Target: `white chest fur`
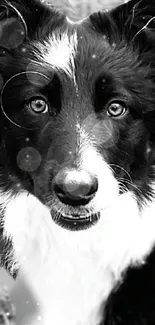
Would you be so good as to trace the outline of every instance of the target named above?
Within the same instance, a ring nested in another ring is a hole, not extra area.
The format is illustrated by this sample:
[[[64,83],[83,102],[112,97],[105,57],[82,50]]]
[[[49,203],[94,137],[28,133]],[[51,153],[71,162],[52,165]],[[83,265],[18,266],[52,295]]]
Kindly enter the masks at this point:
[[[22,194],[16,199],[10,202],[6,211],[4,228],[6,236],[12,238],[15,251],[14,258],[18,260],[21,266],[21,271],[16,283],[16,293],[22,287],[22,283],[26,282],[29,286],[38,306],[38,310],[31,314],[31,317],[20,322],[20,325],[47,325],[51,324],[58,325],[98,325],[101,317],[100,308],[105,303],[108,296],[117,282],[121,280],[121,272],[131,264],[142,263],[145,257],[150,251],[155,241],[155,231],[154,204],[144,210],[142,214],[139,211],[136,203],[131,194],[129,193],[123,195],[114,203],[112,208],[102,211],[101,217],[97,225],[85,231],[71,232],[62,228],[54,224],[48,211],[40,202],[33,197]]]

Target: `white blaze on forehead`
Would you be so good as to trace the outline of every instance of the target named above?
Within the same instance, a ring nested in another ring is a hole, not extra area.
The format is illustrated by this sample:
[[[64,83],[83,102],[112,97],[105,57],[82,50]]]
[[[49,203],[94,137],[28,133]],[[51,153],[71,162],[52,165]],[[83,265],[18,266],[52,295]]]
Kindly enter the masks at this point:
[[[78,44],[77,35],[75,31],[74,34],[70,35],[66,32],[62,33],[56,33],[51,36],[48,40],[42,43],[36,43],[35,45],[39,50],[39,54],[35,53],[36,55],[42,63],[45,63],[52,66],[54,69],[63,71],[68,75],[74,79],[75,79],[75,64],[74,62],[77,51],[77,42]]]

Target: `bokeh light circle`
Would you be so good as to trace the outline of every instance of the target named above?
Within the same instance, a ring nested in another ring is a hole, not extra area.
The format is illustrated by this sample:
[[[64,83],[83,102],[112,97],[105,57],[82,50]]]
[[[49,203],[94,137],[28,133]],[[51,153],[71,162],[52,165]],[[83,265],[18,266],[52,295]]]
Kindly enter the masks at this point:
[[[19,46],[23,43],[27,36],[28,32],[27,26],[25,20],[20,12],[14,5],[9,2],[8,1],[7,5],[2,5],[0,9],[1,26],[0,27],[0,36],[1,46],[5,45],[5,48],[7,45],[7,48],[11,49],[15,48]]]
[[[21,170],[29,172],[33,172],[40,166],[42,159],[42,158],[38,150],[33,147],[24,147],[26,148],[22,148],[18,153],[17,158],[17,162],[18,166]]]

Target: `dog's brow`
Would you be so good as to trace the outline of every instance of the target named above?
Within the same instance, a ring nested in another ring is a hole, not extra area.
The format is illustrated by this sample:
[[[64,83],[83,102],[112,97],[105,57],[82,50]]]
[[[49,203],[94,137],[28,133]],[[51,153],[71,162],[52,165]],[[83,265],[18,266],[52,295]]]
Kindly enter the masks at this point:
[[[76,31],[72,35],[68,35],[66,31],[65,33],[61,34],[60,33],[56,33],[50,36],[48,40],[43,43],[39,43],[34,45],[38,47],[39,51],[35,53],[37,57],[40,61],[52,66],[53,69],[57,70],[61,70],[65,72],[69,77],[73,79],[73,80],[76,85],[75,74],[75,57],[77,52],[77,48],[78,42]]]

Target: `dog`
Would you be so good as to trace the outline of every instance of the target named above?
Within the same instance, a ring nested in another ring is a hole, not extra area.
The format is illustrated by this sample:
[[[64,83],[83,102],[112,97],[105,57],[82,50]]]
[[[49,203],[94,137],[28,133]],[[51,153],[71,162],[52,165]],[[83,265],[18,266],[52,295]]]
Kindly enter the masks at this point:
[[[23,324],[62,325],[155,325],[155,155],[155,53],[154,49],[155,33],[155,0],[132,0],[108,11],[102,11],[93,13],[81,21],[73,22],[64,14],[51,5],[34,0],[0,0],[0,86],[1,90],[0,129],[0,198],[1,220],[1,267],[5,268],[18,283],[25,282],[30,289],[38,308],[28,319],[23,317]]]

